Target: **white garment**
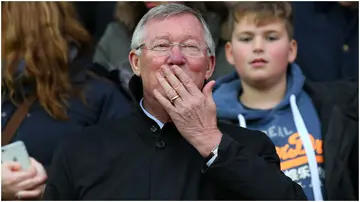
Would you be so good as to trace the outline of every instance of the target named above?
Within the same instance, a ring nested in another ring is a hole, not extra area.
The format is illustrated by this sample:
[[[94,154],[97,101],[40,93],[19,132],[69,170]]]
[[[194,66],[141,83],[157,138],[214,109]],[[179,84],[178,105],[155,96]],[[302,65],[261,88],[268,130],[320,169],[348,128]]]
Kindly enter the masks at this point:
[[[148,112],[145,110],[142,103],[143,103],[143,99],[144,99],[143,97],[140,101],[140,105],[142,109],[146,115],[157,123],[161,130],[163,128],[164,124],[165,123],[163,123],[159,120],[153,116]]]

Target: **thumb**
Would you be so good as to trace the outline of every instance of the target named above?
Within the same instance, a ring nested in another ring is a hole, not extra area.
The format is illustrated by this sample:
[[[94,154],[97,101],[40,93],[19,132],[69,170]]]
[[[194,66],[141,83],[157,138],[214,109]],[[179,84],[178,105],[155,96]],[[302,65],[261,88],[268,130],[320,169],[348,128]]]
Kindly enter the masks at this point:
[[[215,84],[215,81],[213,80],[209,82],[204,86],[202,93],[203,91],[203,93],[207,99],[210,98],[212,98],[212,91]]]
[[[32,165],[36,170],[39,175],[45,175],[46,177],[46,172],[42,164],[37,161],[33,158],[31,156],[30,160]]]

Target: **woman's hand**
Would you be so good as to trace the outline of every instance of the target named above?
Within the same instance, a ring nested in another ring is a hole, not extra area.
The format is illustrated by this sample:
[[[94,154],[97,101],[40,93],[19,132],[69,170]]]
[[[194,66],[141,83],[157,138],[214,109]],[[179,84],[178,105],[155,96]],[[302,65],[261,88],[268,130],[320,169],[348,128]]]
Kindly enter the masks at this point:
[[[44,188],[45,182],[47,178],[46,172],[43,166],[38,162],[35,159],[31,158],[31,166],[27,171],[21,170],[20,164],[15,162],[6,162],[2,164],[2,200],[28,199],[27,200],[33,199],[37,199],[41,198]]]

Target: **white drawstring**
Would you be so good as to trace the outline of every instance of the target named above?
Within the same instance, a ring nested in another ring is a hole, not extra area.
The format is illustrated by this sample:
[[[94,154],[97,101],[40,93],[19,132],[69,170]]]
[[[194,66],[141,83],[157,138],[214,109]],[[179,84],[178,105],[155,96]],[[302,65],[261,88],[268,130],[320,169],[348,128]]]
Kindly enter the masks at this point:
[[[240,127],[246,128],[246,121],[243,115],[242,114],[238,114],[238,118]]]
[[[322,193],[321,190],[321,185],[316,158],[314,149],[311,143],[310,137],[305,124],[303,120],[300,112],[298,108],[296,103],[296,99],[295,95],[291,95],[290,98],[290,103],[294,121],[297,130],[300,136],[300,138],[304,146],[304,147],[308,161],[311,176],[311,180],[314,197],[315,201],[322,201],[323,199]],[[246,121],[243,115],[242,114],[238,114],[239,125],[242,127],[246,128]]]
[[[322,193],[321,190],[321,184],[318,169],[318,165],[316,159],[315,152],[310,139],[309,134],[306,127],[296,103],[296,99],[295,95],[291,95],[290,98],[290,103],[295,125],[300,136],[300,138],[303,143],[304,148],[308,159],[308,163],[310,168],[311,179],[313,192],[315,201],[322,201],[323,199]]]

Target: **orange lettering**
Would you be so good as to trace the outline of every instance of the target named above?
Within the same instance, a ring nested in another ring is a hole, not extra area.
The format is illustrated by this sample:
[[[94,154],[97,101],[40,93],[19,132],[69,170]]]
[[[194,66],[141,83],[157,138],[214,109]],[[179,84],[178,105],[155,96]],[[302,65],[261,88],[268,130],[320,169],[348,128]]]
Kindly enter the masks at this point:
[[[288,151],[292,153],[291,158],[305,154],[305,152],[302,148],[302,142],[298,133],[295,133],[289,137],[288,141],[291,145],[295,145],[295,149],[291,149],[291,151]]]
[[[278,155],[280,159],[287,159],[287,151],[289,147],[289,145],[287,144],[283,145],[285,146],[280,147],[276,147],[276,150]]]
[[[322,140],[318,140],[318,138],[315,142],[315,150],[317,154],[323,154],[323,146],[322,148],[323,144],[323,141]]]
[[[297,157],[297,158],[281,162],[280,166],[282,171],[285,170],[299,166],[309,162],[308,161],[307,156],[300,156],[302,157]],[[321,156],[317,155],[316,158],[317,163],[323,163],[324,161],[323,156]]]
[[[291,135],[290,135],[288,139],[288,144],[283,145],[285,146],[276,147],[276,151],[278,155],[281,160],[285,160],[290,159],[301,156],[306,154],[304,149],[303,148],[303,144],[300,137],[299,133],[295,133]],[[314,139],[314,138],[310,133],[309,135],[310,141],[313,147],[316,152],[316,154],[323,154],[322,145],[323,141],[321,140]]]

